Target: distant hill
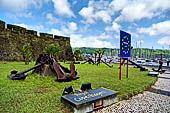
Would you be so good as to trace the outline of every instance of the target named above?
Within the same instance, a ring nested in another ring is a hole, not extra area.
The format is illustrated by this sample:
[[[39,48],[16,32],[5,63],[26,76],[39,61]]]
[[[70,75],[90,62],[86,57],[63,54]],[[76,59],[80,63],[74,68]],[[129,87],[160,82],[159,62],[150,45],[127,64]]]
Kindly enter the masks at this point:
[[[170,58],[170,50],[155,49],[141,48],[133,48],[131,52],[131,56],[133,57],[137,56],[135,57],[146,58],[161,58],[161,53],[162,55],[162,57],[165,58]],[[104,54],[102,55],[107,56],[118,56],[119,52],[119,49],[117,48],[97,48],[83,47],[79,47],[81,48],[75,47],[77,48],[72,48],[73,51],[77,50],[75,49],[80,49],[80,51],[84,54],[91,54],[91,55],[93,54],[95,50],[102,49],[104,52]]]
[[[96,50],[100,49],[104,51],[104,55],[109,56],[113,56],[118,55],[119,49],[113,48],[95,48],[85,47],[82,47],[78,48],[72,48],[74,52],[76,49],[80,49],[80,51],[84,54],[91,54],[91,56],[94,52]]]

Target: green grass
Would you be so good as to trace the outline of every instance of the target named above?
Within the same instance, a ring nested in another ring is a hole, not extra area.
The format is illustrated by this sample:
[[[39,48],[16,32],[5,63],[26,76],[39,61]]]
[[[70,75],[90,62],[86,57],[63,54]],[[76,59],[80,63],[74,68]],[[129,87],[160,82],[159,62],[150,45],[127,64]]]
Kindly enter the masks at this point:
[[[140,70],[132,67],[129,67],[129,77],[130,78],[126,79],[126,67],[122,66],[122,79],[120,82],[119,77],[119,70],[118,67],[120,66],[115,64],[113,68],[110,68],[103,64],[99,66],[92,65],[88,64],[77,64],[75,65],[78,72],[78,77],[79,75],[80,79],[69,82],[56,82],[56,77],[44,77],[40,75],[36,74],[32,74],[30,73],[32,72],[26,73],[30,75],[23,81],[14,81],[7,78],[7,75],[9,75],[11,70],[16,70],[21,71],[26,69],[34,65],[34,63],[32,63],[28,65],[24,65],[24,62],[4,62],[0,61],[0,112],[5,113],[9,112],[10,113],[26,112],[30,113],[37,112],[47,112],[45,113],[53,112],[58,113],[67,112],[71,112],[69,108],[65,106],[60,101],[64,88],[69,85],[72,85],[74,89],[80,89],[82,83],[91,82],[92,86],[92,88],[98,88],[102,87],[106,88],[120,92],[119,96],[127,94],[134,91],[142,89],[149,84],[153,82],[156,78],[148,76],[147,75],[147,71],[143,72],[139,71]],[[66,66],[69,66],[69,64],[66,64],[60,63]]]

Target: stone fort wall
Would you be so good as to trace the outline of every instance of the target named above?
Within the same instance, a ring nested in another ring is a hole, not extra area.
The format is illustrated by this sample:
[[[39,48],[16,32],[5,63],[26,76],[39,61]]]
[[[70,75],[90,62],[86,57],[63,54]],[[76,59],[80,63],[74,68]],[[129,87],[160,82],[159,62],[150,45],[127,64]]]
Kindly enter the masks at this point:
[[[39,55],[44,49],[47,46],[51,44],[58,45],[60,46],[61,50],[61,51],[59,54],[59,59],[66,60],[73,60],[73,54],[72,49],[70,43],[70,39],[69,37],[59,36],[51,34],[45,33],[40,33],[40,36],[37,35],[37,31],[32,30],[28,30],[25,28],[18,26],[9,24],[8,23],[6,28],[6,24],[4,21],[0,20],[0,60],[15,61],[20,61],[24,60],[23,58],[23,54],[21,51],[22,48],[25,43],[29,42],[31,43],[32,51],[33,54],[32,55],[33,60],[36,60]]]

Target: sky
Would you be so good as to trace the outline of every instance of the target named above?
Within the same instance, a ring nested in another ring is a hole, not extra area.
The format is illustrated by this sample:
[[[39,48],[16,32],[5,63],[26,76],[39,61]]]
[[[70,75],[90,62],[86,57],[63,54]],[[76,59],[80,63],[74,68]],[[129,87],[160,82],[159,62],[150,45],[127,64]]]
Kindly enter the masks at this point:
[[[70,37],[71,45],[73,47],[94,47],[101,48],[105,47],[110,48],[120,48],[120,30],[126,31],[131,34],[131,44],[134,48],[139,47],[143,48],[166,49],[170,49],[170,0],[0,0],[0,20],[2,20],[9,24],[13,24],[18,25],[24,27],[28,29],[35,30],[39,32],[45,32],[50,33],[55,35],[64,36]]]

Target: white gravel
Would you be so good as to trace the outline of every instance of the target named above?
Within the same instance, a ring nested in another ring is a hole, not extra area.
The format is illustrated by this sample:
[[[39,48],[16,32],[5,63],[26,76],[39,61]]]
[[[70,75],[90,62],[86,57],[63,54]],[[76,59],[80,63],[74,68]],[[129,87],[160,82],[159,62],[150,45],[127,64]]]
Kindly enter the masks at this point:
[[[158,80],[154,86],[152,86],[152,89],[148,91],[146,91],[142,94],[137,94],[139,95],[134,96],[130,99],[128,100],[124,100],[110,106],[99,110],[92,113],[170,113],[170,72],[162,74],[161,73],[158,77]]]

